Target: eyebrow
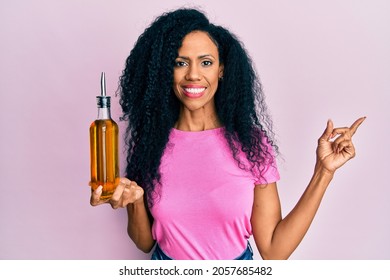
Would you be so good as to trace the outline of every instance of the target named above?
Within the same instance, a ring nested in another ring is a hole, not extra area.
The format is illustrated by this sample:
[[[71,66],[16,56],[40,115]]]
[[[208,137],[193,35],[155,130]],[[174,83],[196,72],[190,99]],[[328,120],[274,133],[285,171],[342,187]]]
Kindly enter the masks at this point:
[[[201,59],[208,57],[213,57],[211,58],[215,59],[213,55],[209,54],[203,54],[205,55],[201,55],[196,58]],[[179,56],[176,58],[180,58],[186,60],[190,60],[190,58],[186,56]]]

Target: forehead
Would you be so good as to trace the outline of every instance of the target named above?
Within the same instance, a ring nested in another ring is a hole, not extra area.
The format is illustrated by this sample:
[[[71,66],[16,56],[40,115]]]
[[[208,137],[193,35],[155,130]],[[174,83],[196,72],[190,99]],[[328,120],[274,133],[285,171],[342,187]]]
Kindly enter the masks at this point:
[[[217,55],[218,51],[217,47],[210,37],[209,34],[203,31],[193,31],[185,36],[183,40],[182,45],[179,49],[179,55],[184,55],[193,53],[194,54],[208,54]]]

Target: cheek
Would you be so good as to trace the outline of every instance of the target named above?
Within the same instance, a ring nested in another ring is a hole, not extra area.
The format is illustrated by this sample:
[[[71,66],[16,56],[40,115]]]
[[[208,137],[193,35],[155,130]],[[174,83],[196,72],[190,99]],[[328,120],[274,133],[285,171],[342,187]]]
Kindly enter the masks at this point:
[[[214,87],[218,86],[219,80],[219,72],[217,71],[214,73],[213,74],[211,78],[210,77],[210,82]]]
[[[173,86],[174,88],[178,87],[182,79],[182,75],[176,71],[175,70],[173,77]]]
[[[177,95],[175,96],[179,98],[180,96],[180,91],[179,82],[174,80],[172,86],[172,90],[173,88],[174,94]]]
[[[178,85],[179,81],[178,82],[177,77],[174,76],[173,79],[172,86],[174,91],[176,91],[176,89]]]

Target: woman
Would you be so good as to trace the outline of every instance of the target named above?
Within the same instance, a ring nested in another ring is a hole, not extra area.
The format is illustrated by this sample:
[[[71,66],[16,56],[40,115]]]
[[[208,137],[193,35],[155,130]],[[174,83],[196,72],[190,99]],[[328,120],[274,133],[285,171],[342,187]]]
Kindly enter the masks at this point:
[[[365,118],[360,118],[349,128],[333,128],[333,123],[328,121],[325,131],[318,141],[317,158],[313,176],[303,195],[291,212],[282,219],[277,187],[279,176],[275,160],[278,150],[274,142],[271,121],[268,115],[261,86],[246,52],[237,38],[224,28],[211,24],[202,12],[191,9],[180,9],[161,16],[152,23],[139,38],[127,59],[121,80],[121,104],[124,114],[124,119],[128,121],[127,136],[128,150],[126,174],[109,201],[100,201],[101,187],[92,194],[91,205],[110,203],[114,209],[126,207],[128,214],[128,234],[140,250],[148,253],[155,247],[152,259],[252,259],[252,251],[247,239],[253,234],[256,245],[263,259],[287,259],[299,244],[310,226],[326,189],[336,170],[356,154],[351,138]]]

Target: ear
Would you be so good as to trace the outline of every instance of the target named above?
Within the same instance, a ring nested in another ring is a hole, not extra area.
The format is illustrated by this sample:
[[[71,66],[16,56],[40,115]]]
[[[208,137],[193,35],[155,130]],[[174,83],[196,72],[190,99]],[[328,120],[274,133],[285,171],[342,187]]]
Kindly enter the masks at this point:
[[[218,74],[220,80],[221,79],[223,78],[224,70],[224,66],[222,63],[219,67],[219,76]]]

